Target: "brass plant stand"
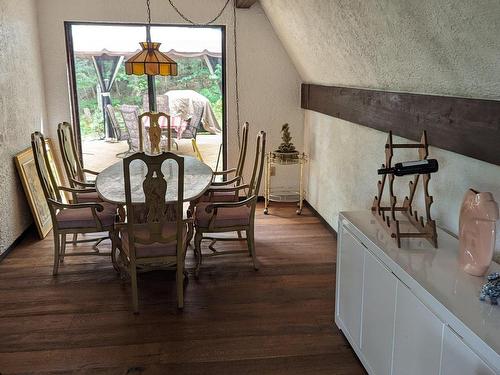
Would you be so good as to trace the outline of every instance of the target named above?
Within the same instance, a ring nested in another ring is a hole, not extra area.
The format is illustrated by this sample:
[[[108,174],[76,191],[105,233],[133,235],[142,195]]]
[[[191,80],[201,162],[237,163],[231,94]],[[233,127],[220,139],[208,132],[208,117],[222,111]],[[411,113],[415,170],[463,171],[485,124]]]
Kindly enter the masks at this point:
[[[269,214],[269,209],[268,209],[270,202],[297,202],[297,208],[296,212],[299,216],[302,211],[305,192],[304,193],[303,174],[303,169],[304,165],[307,161],[307,156],[304,152],[299,154],[295,153],[288,154],[284,153],[268,152],[266,156],[265,183],[265,190],[264,194],[265,202],[264,214]],[[297,191],[286,189],[279,189],[273,190],[271,187],[271,170],[273,166],[288,166],[291,165],[299,165],[299,190]]]

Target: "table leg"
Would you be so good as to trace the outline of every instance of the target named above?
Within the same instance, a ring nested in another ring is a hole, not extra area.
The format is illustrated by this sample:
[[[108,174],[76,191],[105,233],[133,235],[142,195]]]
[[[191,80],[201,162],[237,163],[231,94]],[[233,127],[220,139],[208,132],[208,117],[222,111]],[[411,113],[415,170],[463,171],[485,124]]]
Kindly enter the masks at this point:
[[[188,221],[188,231],[186,241],[187,246],[190,246],[192,238],[193,238],[194,234],[194,223],[192,220]],[[188,209],[186,215],[187,213],[187,218],[190,219],[193,217],[195,207],[199,200],[199,199],[195,201],[191,201]]]
[[[266,156],[266,160],[265,181],[265,189],[264,193],[265,203],[264,214],[268,214],[269,199],[270,189],[270,159],[268,153]]]
[[[123,205],[118,205],[118,215],[121,222],[125,222],[126,218],[125,206]]]
[[[199,259],[201,255],[197,252],[196,246],[191,246],[191,242],[194,236],[195,231],[194,224],[194,220],[189,220],[188,223],[188,230],[186,240],[186,254],[187,252],[188,245],[192,247],[196,262],[195,273],[195,275],[198,271],[198,264],[201,264],[200,259]],[[191,201],[188,209],[186,214],[189,219],[193,217],[196,204],[201,200],[199,199],[198,199],[194,201]]]

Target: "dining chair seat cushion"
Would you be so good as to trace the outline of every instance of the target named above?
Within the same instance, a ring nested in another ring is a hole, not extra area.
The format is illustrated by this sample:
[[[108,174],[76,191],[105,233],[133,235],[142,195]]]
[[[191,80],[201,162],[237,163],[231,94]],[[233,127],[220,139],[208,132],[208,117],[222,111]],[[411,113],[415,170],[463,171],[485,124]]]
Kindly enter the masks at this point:
[[[90,208],[77,208],[75,209],[66,209],[59,211],[56,217],[60,229],[92,228],[95,228],[97,224]],[[98,217],[104,227],[108,227],[112,226],[115,220],[116,212],[116,205],[109,203],[103,202],[99,203],[104,207],[103,211],[99,212],[96,211]]]
[[[141,244],[136,241],[135,246],[136,257],[141,258],[167,256],[176,256],[177,252],[177,242],[173,241],[168,243]],[[146,223],[143,225],[139,224],[134,227],[134,235],[137,240],[147,241],[149,238],[149,230]],[[120,230],[120,237],[123,251],[128,255],[130,254],[129,239],[128,231],[125,227]],[[166,222],[162,229],[162,236],[167,237],[174,236],[177,230],[176,222]],[[187,230],[185,224],[183,227],[183,242],[185,242],[187,235]]]
[[[239,197],[234,193],[236,192],[214,192],[212,193],[203,195],[201,199],[201,202],[234,202],[239,200]]]
[[[77,193],[78,201],[79,203],[98,202],[102,202],[102,200],[99,196],[97,192],[90,192],[88,193]]]
[[[246,206],[240,206],[242,207],[219,208],[213,227],[216,228],[223,228],[235,226],[245,226],[250,224],[250,220],[251,208]],[[211,219],[213,215],[213,211],[208,214],[205,209],[211,203],[207,202],[201,202],[196,206],[195,217],[195,225],[202,228],[208,228]]]

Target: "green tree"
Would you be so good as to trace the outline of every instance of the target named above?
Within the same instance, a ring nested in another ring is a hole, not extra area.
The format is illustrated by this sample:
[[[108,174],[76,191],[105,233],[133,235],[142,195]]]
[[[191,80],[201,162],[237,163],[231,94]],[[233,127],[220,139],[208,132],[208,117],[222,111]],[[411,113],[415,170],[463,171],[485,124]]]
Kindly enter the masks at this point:
[[[167,77],[156,76],[156,93],[162,94],[169,90],[191,89],[206,97],[210,102],[218,121],[222,124],[222,64],[216,64],[212,75],[202,57],[177,59],[179,75]],[[100,100],[98,96],[98,80],[91,57],[75,57],[75,69],[81,129],[82,136],[95,138],[104,136],[103,115]],[[111,90],[111,100],[113,105],[130,104],[142,107],[143,96],[147,94],[147,76],[126,75],[123,63],[118,72]]]

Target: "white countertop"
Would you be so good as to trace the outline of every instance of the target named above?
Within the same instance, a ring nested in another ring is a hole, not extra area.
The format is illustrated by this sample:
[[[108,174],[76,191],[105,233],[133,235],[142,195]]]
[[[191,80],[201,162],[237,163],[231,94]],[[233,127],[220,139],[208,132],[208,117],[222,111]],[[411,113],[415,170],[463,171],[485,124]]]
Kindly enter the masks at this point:
[[[459,245],[458,240],[442,230],[438,230],[438,242],[439,248],[435,248],[425,239],[402,239],[402,247],[398,248],[395,241],[370,211],[340,212],[340,222],[346,226],[401,280],[427,305],[438,306],[436,313],[447,324],[459,334],[475,341],[479,338],[497,354],[491,353],[498,361],[500,350],[500,305],[494,306],[487,302],[479,301],[479,292],[482,285],[487,281],[485,277],[475,277],[464,272],[460,267],[458,261],[458,255]],[[500,265],[493,262],[488,273],[496,271],[500,272]],[[401,227],[402,231],[407,230],[403,223]]]

